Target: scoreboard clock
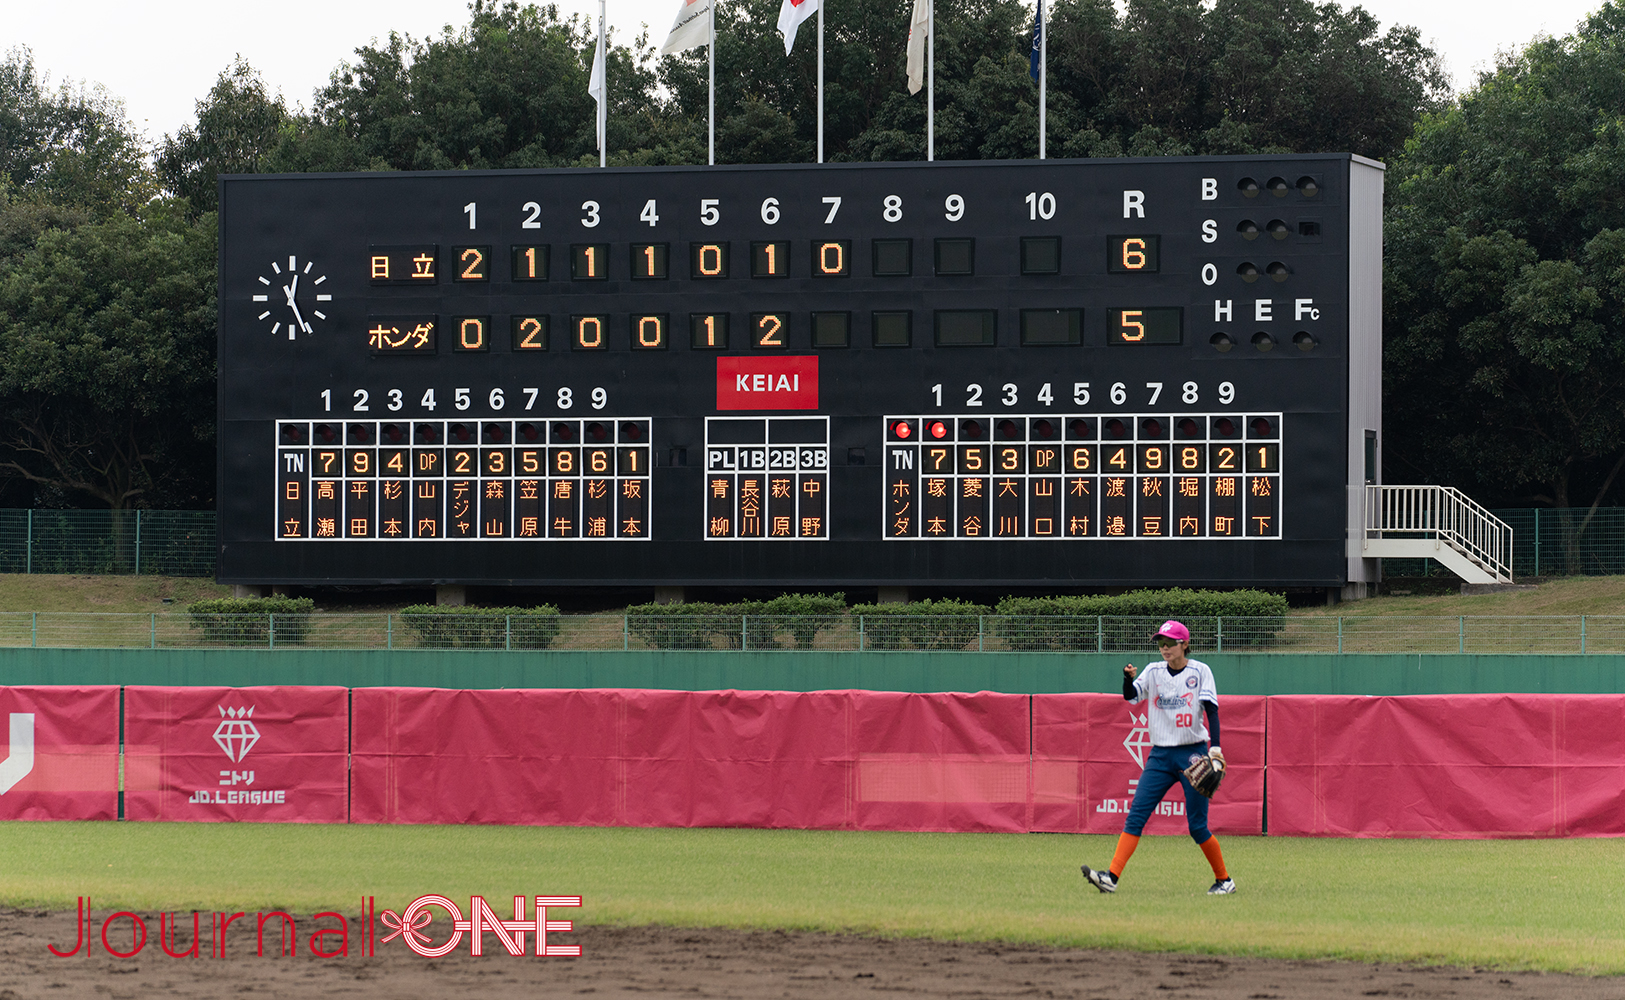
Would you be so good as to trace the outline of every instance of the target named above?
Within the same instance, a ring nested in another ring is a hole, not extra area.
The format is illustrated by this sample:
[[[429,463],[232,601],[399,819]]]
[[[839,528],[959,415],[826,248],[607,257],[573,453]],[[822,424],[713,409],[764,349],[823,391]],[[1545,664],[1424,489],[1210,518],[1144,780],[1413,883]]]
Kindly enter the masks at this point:
[[[220,181],[219,394],[219,579],[237,583],[442,583],[566,585],[976,586],[1231,585],[1342,587],[1374,576],[1357,549],[1361,484],[1373,480],[1380,425],[1381,164],[1343,155],[222,177]]]

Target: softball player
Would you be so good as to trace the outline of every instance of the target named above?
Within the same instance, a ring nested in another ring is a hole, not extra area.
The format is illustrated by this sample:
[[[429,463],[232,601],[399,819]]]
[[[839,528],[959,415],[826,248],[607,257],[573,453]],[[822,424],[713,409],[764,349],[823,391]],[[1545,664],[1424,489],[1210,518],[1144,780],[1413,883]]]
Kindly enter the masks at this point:
[[[1182,770],[1201,756],[1209,753],[1221,763],[1216,685],[1210,667],[1188,657],[1190,632],[1181,622],[1169,620],[1155,633],[1162,660],[1148,665],[1137,678],[1133,664],[1124,667],[1123,695],[1130,704],[1148,703],[1146,713],[1152,748],[1137,786],[1123,831],[1108,870],[1095,870],[1084,864],[1081,870],[1086,879],[1103,893],[1113,893],[1155,807],[1176,782],[1184,786],[1189,833],[1209,862],[1216,879],[1207,894],[1216,895],[1234,893],[1235,883],[1226,870],[1219,843],[1207,827],[1208,800],[1194,790]]]

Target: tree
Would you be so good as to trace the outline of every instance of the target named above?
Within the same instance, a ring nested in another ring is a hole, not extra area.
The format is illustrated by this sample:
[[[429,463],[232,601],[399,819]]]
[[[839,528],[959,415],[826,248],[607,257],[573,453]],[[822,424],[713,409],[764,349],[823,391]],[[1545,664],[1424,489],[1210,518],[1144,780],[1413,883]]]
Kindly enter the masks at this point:
[[[1421,43],[1416,28],[1396,26],[1380,33],[1378,21],[1361,8],[1298,0],[1217,0],[1211,7],[1196,0],[1131,0],[1120,16],[1109,0],[1062,0],[1055,9],[1050,47],[1052,83],[1077,103],[1075,135],[1061,138],[1069,155],[1188,153],[1201,154],[1347,151],[1382,159],[1397,151],[1422,113],[1443,108],[1449,87],[1436,54]]]
[[[216,223],[212,214],[189,224],[176,206],[150,206],[147,221],[121,216],[71,229],[46,231],[28,253],[11,260],[0,276],[0,467],[35,484],[116,509],[165,503],[212,503]]]
[[[156,193],[152,175],[146,163],[144,143],[127,120],[121,103],[100,89],[75,88],[66,84],[52,91],[38,75],[28,48],[15,48],[0,63],[0,173],[9,188],[9,200],[79,207],[102,219],[119,212],[134,214]]]
[[[1436,54],[1421,44],[1414,27],[1384,31],[1364,10],[1301,0],[1219,0],[1210,8],[1201,0],[1131,0],[1121,14],[1110,0],[1062,0],[1050,9],[1048,121],[1050,155],[1088,156],[1350,151],[1382,159],[1398,149],[1421,114],[1441,108],[1449,90]],[[1038,154],[1037,88],[1028,76],[1032,7],[1015,0],[939,0],[936,6],[936,140],[939,159],[1032,158]],[[792,55],[784,57],[773,0],[745,0],[719,9],[717,60],[718,161],[726,162],[811,161],[816,141],[816,50],[804,31]],[[908,95],[903,78],[910,6],[890,0],[851,0],[826,10],[826,153],[830,160],[925,159],[926,94]],[[700,48],[661,61],[661,79],[684,116],[703,132],[706,110],[706,52]],[[778,142],[738,142],[776,112]]]
[[[291,123],[291,117],[279,96],[271,97],[261,76],[239,55],[220,75],[206,99],[196,103],[197,119],[195,127],[183,127],[175,136],[163,139],[155,157],[157,175],[169,192],[186,199],[193,219],[218,207],[216,179],[220,173],[261,173]]]
[[[1389,170],[1385,272],[1385,364],[1389,470],[1468,485],[1490,502],[1539,502],[1563,508],[1598,505],[1619,487],[1625,464],[1625,163],[1625,128],[1617,111],[1625,102],[1625,8],[1608,2],[1570,37],[1539,40],[1500,61],[1456,107],[1426,119]]]
[[[473,0],[469,26],[422,42],[392,32],[386,45],[356,49],[357,60],[336,70],[329,85],[317,93],[313,114],[297,123],[268,162],[273,170],[298,171],[532,168],[597,164],[593,101],[586,92],[596,31],[583,19],[559,20],[557,8]],[[623,157],[658,162],[668,126],[653,92],[654,74],[625,46],[612,46],[608,54],[609,146]]]

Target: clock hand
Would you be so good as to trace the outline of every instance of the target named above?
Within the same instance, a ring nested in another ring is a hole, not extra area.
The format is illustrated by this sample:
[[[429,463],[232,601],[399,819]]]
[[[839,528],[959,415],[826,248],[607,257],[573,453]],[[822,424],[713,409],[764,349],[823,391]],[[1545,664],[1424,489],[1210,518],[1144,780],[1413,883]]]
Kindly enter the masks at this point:
[[[296,294],[299,275],[295,273],[290,284],[286,290],[291,302],[293,298]]]
[[[303,318],[294,300],[290,297],[288,304],[294,313],[301,329],[308,333],[312,332],[312,328]]]

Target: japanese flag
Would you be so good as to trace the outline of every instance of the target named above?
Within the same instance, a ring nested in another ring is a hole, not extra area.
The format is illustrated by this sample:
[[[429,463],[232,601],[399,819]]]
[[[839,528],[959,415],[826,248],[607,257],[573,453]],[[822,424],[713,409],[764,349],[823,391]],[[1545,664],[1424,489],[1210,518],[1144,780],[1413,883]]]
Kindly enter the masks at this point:
[[[906,47],[907,57],[906,69],[909,94],[917,93],[922,87],[926,73],[927,49],[927,36],[930,23],[931,0],[915,0]]]
[[[821,0],[783,0],[777,26],[784,37],[786,54],[790,54],[799,25],[817,12]]]
[[[662,54],[673,54],[710,43],[710,17],[713,0],[684,0],[662,49]]]

